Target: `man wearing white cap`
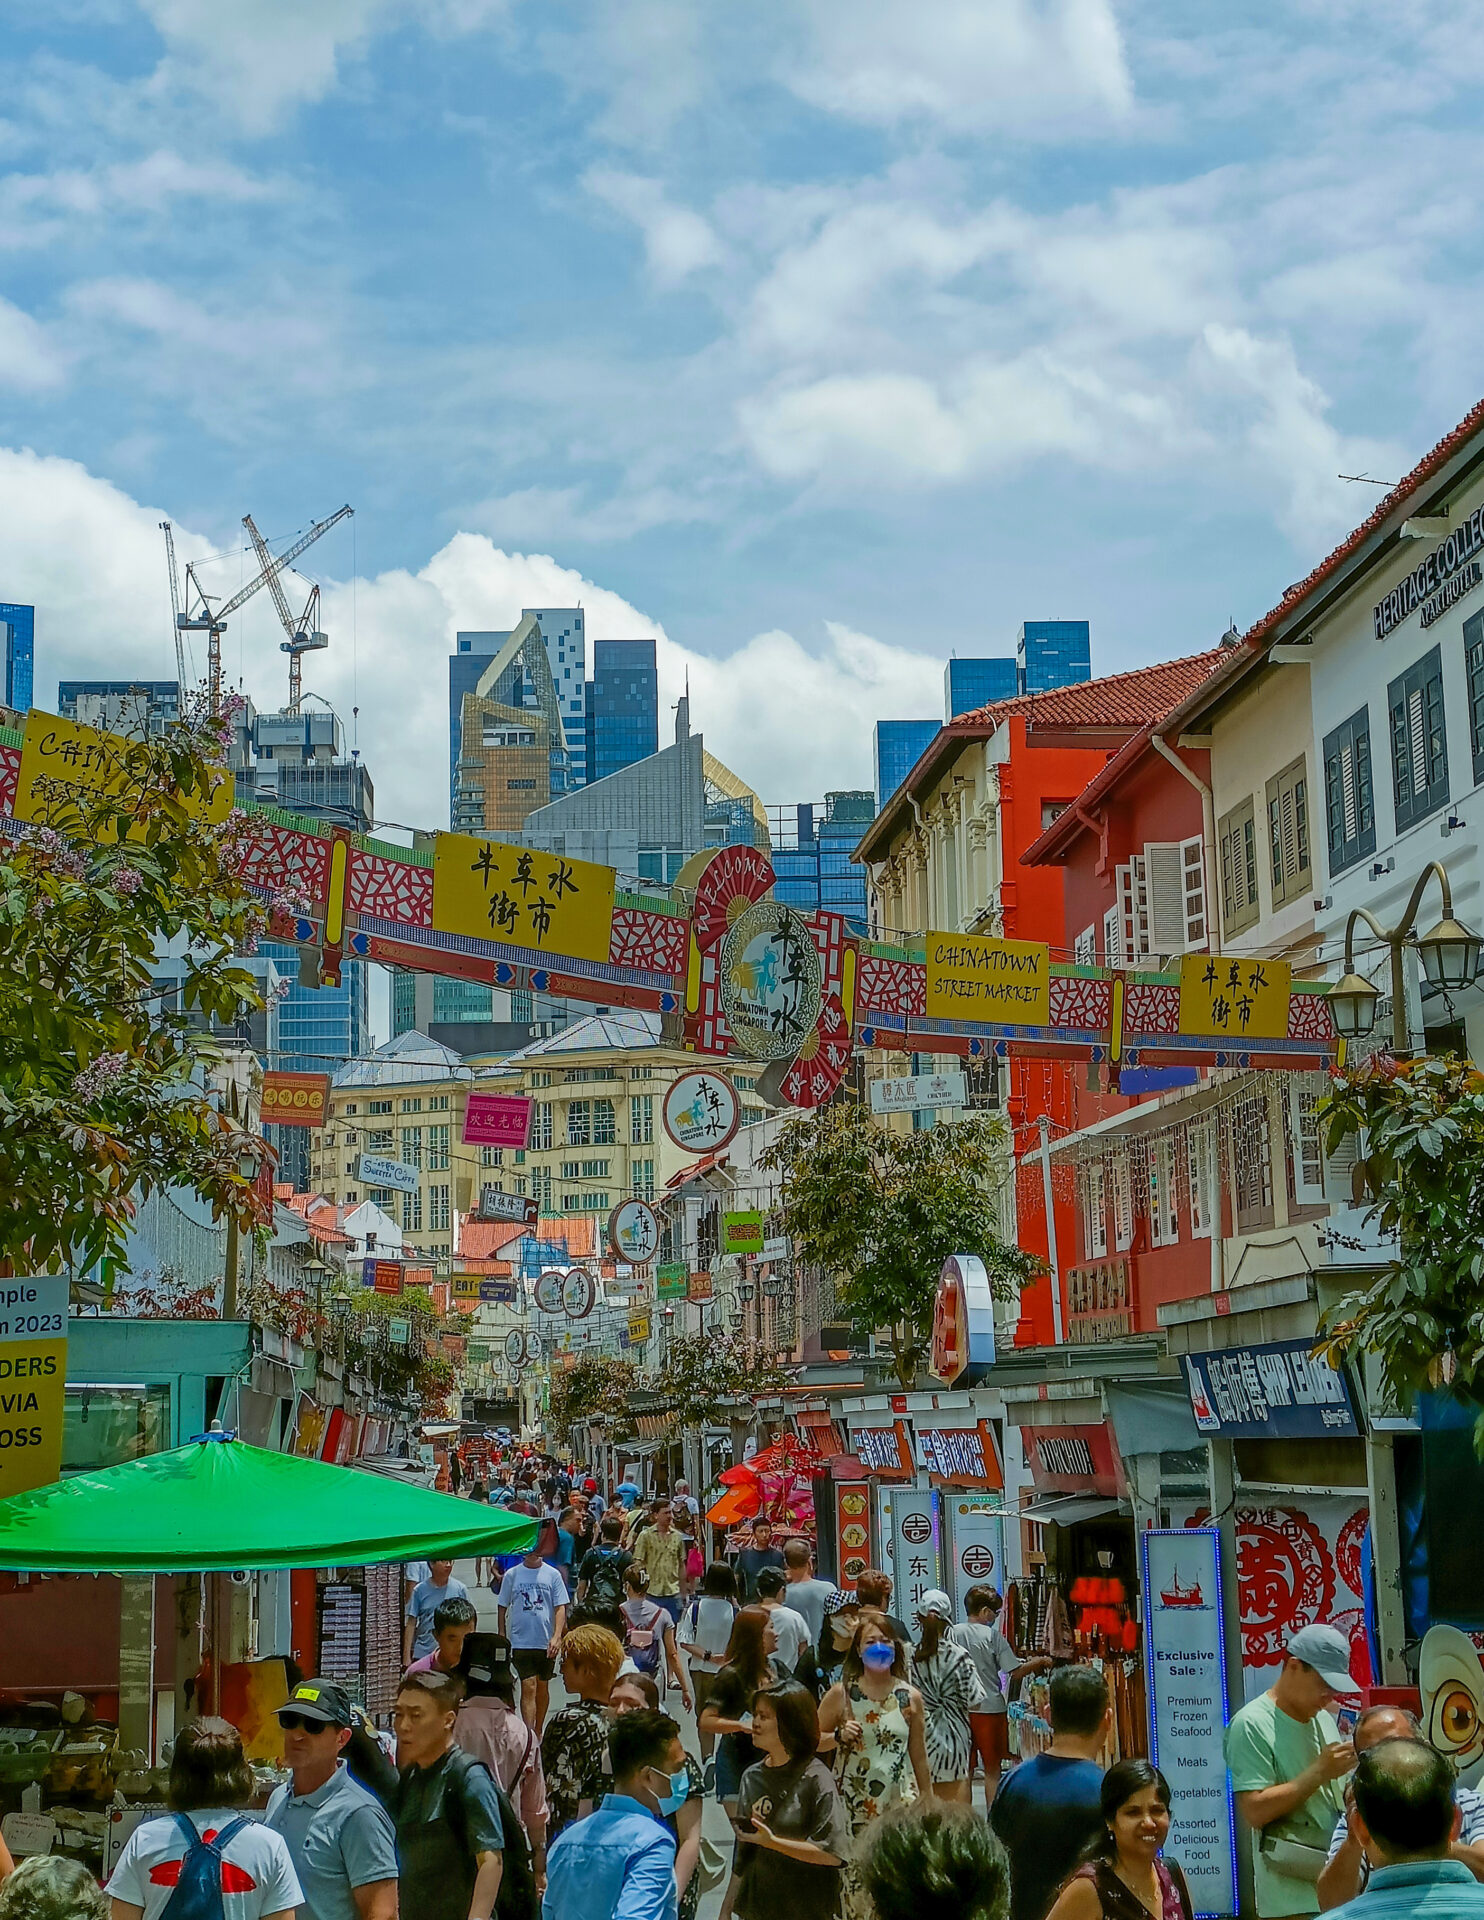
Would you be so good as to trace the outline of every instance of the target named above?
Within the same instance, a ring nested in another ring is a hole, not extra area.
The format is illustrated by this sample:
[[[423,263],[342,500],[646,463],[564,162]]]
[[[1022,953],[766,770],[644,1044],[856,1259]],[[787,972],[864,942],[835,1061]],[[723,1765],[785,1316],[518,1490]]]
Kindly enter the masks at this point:
[[[1225,1753],[1238,1810],[1254,1832],[1254,1888],[1258,1920],[1286,1920],[1319,1912],[1318,1879],[1325,1866],[1332,1834],[1344,1807],[1340,1783],[1356,1764],[1353,1743],[1342,1737],[1330,1708],[1336,1697],[1359,1693],[1349,1671],[1348,1637],[1331,1625],[1315,1623],[1291,1632],[1282,1666],[1274,1685],[1235,1714],[1226,1732]]]

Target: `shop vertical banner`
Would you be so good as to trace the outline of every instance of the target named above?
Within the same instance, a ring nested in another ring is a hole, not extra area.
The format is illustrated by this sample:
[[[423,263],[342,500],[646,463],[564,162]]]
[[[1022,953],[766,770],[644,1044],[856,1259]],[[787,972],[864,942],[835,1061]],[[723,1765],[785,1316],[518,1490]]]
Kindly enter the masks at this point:
[[[1197,1920],[1236,1914],[1237,1898],[1233,1808],[1223,1750],[1227,1692],[1220,1589],[1219,1533],[1210,1527],[1144,1531],[1139,1534],[1145,1631],[1151,1761],[1163,1771],[1170,1785],[1172,1822],[1167,1847],[1185,1871]]]
[[[56,1482],[61,1476],[67,1348],[69,1281],[66,1276],[43,1276],[0,1281],[0,1498]]]
[[[987,1584],[1003,1591],[1004,1569],[1003,1530],[1003,1494],[965,1491],[950,1488],[942,1490],[942,1498],[947,1520],[948,1551],[952,1563],[948,1589],[954,1602],[956,1618],[966,1617],[965,1597],[971,1588]]]
[[[939,1490],[900,1486],[891,1489],[891,1519],[893,1550],[893,1610],[898,1618],[911,1621],[924,1592],[942,1586],[941,1515]]]

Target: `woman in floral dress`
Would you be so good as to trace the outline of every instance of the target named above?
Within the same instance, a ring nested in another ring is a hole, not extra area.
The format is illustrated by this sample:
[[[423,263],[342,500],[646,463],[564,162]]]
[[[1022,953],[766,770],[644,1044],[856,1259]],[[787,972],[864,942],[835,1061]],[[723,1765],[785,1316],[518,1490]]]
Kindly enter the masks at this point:
[[[834,1742],[838,1791],[852,1833],[854,1855],[865,1830],[890,1806],[931,1793],[931,1776],[925,1748],[923,1703],[919,1691],[908,1682],[907,1650],[880,1614],[868,1611],[862,1617],[843,1660],[840,1680],[828,1690],[820,1707],[821,1746]],[[853,1857],[845,1863],[842,1886],[842,1920],[872,1920],[872,1906]]]

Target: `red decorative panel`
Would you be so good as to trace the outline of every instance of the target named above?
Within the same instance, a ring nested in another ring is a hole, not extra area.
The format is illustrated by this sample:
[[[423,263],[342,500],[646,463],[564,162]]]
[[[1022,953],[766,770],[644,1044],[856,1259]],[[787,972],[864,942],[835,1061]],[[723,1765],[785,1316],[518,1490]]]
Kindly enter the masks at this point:
[[[0,746],[0,808],[6,815],[11,814],[18,780],[21,754],[20,749],[7,746]]]
[[[822,962],[822,989],[824,993],[839,993],[843,980],[843,958],[848,935],[845,921],[841,915],[821,911],[810,916],[811,931]]]
[[[368,914],[407,925],[432,928],[433,871],[429,868],[376,855],[352,847],[349,851],[346,906],[351,912]]]
[[[867,1023],[871,1014],[887,1012],[905,1016],[925,1013],[925,966],[921,964],[862,953],[859,960],[856,999],[856,1024]]]
[[[837,1087],[848,1065],[851,1049],[849,1032],[838,993],[825,995],[820,1017],[815,1029],[781,1083],[781,1098],[797,1107],[811,1110],[826,1101]]]
[[[1294,990],[1290,1000],[1288,1035],[1289,1039],[1318,1041],[1328,1046],[1334,1043],[1336,1036],[1331,1013],[1326,996],[1314,993],[1307,993]]]
[[[697,944],[704,955],[718,949],[738,912],[763,897],[773,887],[775,875],[768,857],[754,847],[733,846],[719,849],[707,865],[696,888],[693,913],[693,922]]]
[[[293,888],[305,893],[311,902],[322,905],[327,896],[331,841],[321,837],[277,826],[257,816],[249,816],[250,832],[242,877],[251,885],[277,892]]]
[[[685,971],[689,923],[682,918],[628,908],[618,908],[614,911],[609,956],[610,964],[679,976]]]
[[[1090,979],[1052,974],[1049,985],[1050,1024],[1055,1027],[1106,1032],[1110,1026],[1112,1010],[1112,982],[1106,979]]]
[[[1175,1037],[1179,1032],[1180,993],[1178,985],[1154,983],[1131,983],[1126,987],[1124,1007],[1124,1029],[1126,1034],[1145,1036],[1153,1035]]]

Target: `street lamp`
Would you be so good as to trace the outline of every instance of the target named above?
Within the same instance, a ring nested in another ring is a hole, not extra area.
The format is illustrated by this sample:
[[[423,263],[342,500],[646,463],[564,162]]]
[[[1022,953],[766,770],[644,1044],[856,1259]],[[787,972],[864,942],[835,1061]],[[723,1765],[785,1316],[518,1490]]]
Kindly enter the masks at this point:
[[[750,1282],[743,1281],[736,1289],[739,1299],[746,1305],[751,1304],[755,1295],[755,1286]]]
[[[739,1311],[735,1311],[730,1316],[731,1324],[734,1332],[739,1333],[742,1331],[744,1325],[745,1317],[743,1313]]]
[[[1374,1029],[1379,990],[1357,973],[1354,962],[1354,935],[1357,922],[1363,919],[1379,943],[1389,948],[1394,1053],[1405,1056],[1410,1050],[1405,991],[1404,950],[1409,943],[1417,949],[1426,980],[1437,989],[1459,991],[1473,984],[1479,975],[1484,940],[1454,919],[1450,883],[1443,865],[1429,861],[1416,881],[1399,924],[1385,929],[1364,906],[1353,909],[1346,924],[1344,976],[1328,995],[1337,1032],[1346,1039],[1364,1038]],[[1416,915],[1429,878],[1436,876],[1442,897],[1443,919],[1425,935],[1414,935]]]

